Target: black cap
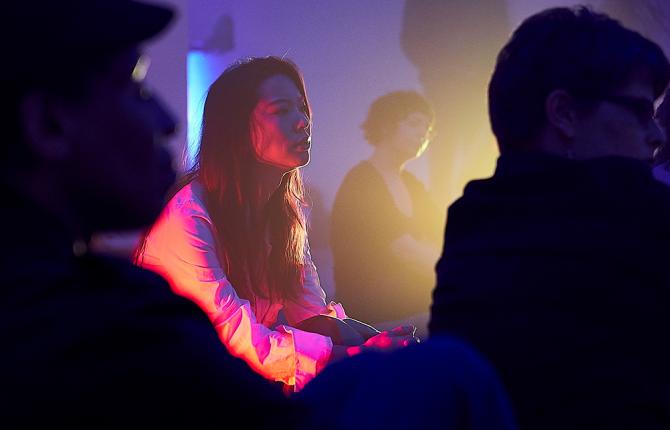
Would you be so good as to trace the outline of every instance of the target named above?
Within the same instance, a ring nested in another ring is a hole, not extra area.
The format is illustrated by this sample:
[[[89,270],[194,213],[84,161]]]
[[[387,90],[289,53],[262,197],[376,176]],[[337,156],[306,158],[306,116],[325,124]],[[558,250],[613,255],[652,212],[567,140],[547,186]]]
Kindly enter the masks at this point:
[[[136,45],[156,35],[168,25],[174,14],[172,10],[166,7],[129,0],[9,0],[9,4],[3,5],[0,39],[4,45],[0,53],[4,57],[0,74],[3,80],[25,79],[27,75],[62,71],[80,64],[87,58],[99,58],[111,53]]]

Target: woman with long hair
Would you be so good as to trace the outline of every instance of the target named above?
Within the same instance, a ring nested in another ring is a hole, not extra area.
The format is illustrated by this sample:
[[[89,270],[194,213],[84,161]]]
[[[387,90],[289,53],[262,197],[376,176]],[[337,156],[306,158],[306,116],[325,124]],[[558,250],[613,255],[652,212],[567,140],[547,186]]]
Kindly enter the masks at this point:
[[[175,292],[192,300],[207,312],[223,342],[231,353],[244,359],[253,369],[268,378],[299,390],[328,363],[368,348],[387,349],[406,345],[413,341],[413,327],[402,327],[382,333],[362,324],[355,325],[361,341],[353,341],[351,336],[340,339],[343,328],[348,328],[346,315],[340,304],[327,304],[309,250],[305,217],[303,213],[303,184],[299,168],[309,163],[311,144],[311,112],[302,75],[291,61],[276,56],[243,60],[228,68],[211,86],[205,102],[201,141],[196,165],[181,181],[160,217],[146,236],[136,254],[137,262],[167,278]],[[308,323],[319,317],[335,323],[333,334],[324,336],[322,326]],[[287,324],[279,324],[281,312]]]

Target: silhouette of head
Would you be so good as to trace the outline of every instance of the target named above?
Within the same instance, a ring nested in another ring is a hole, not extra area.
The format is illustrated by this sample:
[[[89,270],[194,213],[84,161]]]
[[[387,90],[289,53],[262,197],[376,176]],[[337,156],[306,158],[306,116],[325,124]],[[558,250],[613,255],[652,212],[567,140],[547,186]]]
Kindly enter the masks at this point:
[[[555,131],[564,145],[565,155],[577,158],[590,158],[609,155],[618,155],[647,160],[663,138],[652,118],[654,101],[666,87],[670,74],[670,65],[659,46],[607,16],[584,7],[549,9],[532,16],[524,21],[501,51],[489,87],[489,111],[492,128],[502,153],[511,150],[535,150],[541,147],[548,127]]]
[[[2,30],[2,40],[14,40],[9,49],[12,67],[3,67],[0,76],[8,93],[3,102],[9,115],[9,136],[5,169],[12,172],[12,183],[22,182],[38,171],[45,186],[43,191],[33,188],[36,194],[60,190],[61,194],[53,204],[62,206],[60,212],[69,214],[84,233],[105,230],[135,228],[148,225],[160,211],[165,192],[174,179],[169,155],[161,145],[163,139],[174,131],[175,122],[157,99],[148,92],[143,83],[149,61],[141,54],[140,44],[165,28],[174,14],[169,9],[128,0],[32,0],[11,3],[3,8],[5,26]]]

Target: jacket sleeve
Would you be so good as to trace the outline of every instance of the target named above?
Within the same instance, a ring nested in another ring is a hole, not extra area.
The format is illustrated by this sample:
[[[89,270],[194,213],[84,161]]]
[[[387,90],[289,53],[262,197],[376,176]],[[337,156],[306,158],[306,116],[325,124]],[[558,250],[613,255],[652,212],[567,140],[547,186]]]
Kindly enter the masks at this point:
[[[240,298],[226,276],[217,255],[211,220],[204,209],[194,202],[177,204],[172,200],[168,205],[148,236],[141,265],[164,276],[170,283],[175,292],[195,302],[205,311],[214,325],[221,340],[232,354],[243,359],[255,370],[268,379],[295,386],[298,391],[325,366],[330,357],[332,342],[329,337],[303,331],[287,326],[278,326],[274,331],[258,322],[249,301]]]

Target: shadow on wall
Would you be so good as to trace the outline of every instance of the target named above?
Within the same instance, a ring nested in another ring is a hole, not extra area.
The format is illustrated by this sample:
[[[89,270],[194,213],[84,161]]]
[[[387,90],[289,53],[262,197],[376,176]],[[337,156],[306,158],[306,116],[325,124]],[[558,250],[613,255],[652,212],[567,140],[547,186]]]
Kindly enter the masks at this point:
[[[406,0],[401,38],[402,47],[408,58],[417,68],[424,93],[434,106],[436,117],[436,133],[429,159],[430,182],[429,187],[436,202],[442,206],[448,205],[462,193],[463,186],[471,179],[490,176],[495,165],[497,151],[488,121],[486,92],[496,56],[509,34],[506,2],[502,0],[483,0],[475,2],[468,0],[434,1]]]

